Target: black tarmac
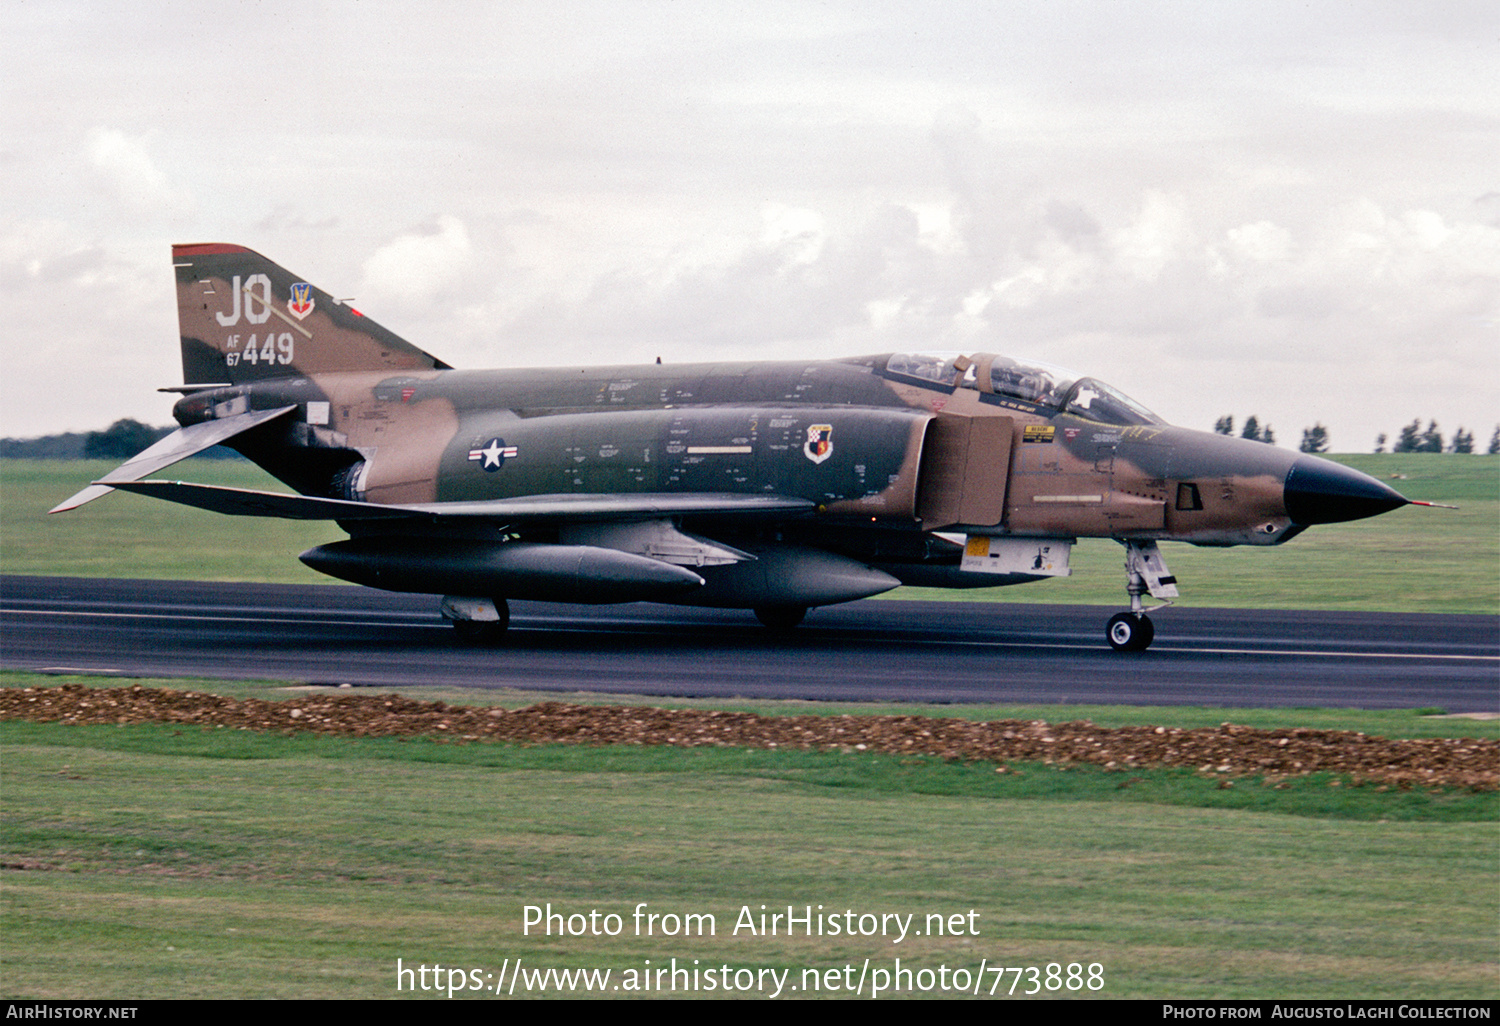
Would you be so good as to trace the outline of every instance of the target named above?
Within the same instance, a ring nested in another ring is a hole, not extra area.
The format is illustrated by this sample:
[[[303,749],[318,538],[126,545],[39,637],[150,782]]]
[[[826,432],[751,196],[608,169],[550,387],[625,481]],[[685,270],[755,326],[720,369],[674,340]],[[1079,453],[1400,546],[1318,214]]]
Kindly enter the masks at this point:
[[[201,677],[370,686],[437,686],[657,695],[928,702],[1077,703],[1262,707],[1441,708],[1449,712],[1500,712],[1500,616],[1172,608],[1156,614],[1156,642],[1145,654],[1114,653],[1103,636],[1112,607],[872,600],[814,610],[801,628],[772,635],[749,613],[650,605],[590,606],[512,602],[511,630],[496,648],[466,648],[437,614],[437,598],[350,587],[0,576],[0,668],[20,670],[101,673],[124,677]]]

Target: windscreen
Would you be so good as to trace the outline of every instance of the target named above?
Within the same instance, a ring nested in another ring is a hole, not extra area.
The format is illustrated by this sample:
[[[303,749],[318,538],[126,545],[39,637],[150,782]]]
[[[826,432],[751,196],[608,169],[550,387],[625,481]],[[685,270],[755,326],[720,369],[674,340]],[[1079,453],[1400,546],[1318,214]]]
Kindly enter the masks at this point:
[[[1099,423],[1126,425],[1163,424],[1158,416],[1120,391],[1098,380],[1046,362],[983,354],[967,357],[960,353],[931,351],[895,354],[886,361],[886,372],[911,379],[953,387],[980,388],[974,373],[988,362],[988,392],[1037,407],[1070,414]]]
[[[1134,400],[1108,385],[1093,378],[1083,378],[1074,385],[1067,397],[1065,412],[1101,423],[1128,425],[1152,425],[1165,423],[1159,417]]]
[[[994,393],[1054,408],[1060,408],[1069,388],[1078,377],[1074,372],[1038,361],[1020,360],[996,355],[990,367],[990,383]]]
[[[886,364],[886,372],[952,386],[957,373],[956,363],[962,354],[955,352],[918,352],[893,354]]]

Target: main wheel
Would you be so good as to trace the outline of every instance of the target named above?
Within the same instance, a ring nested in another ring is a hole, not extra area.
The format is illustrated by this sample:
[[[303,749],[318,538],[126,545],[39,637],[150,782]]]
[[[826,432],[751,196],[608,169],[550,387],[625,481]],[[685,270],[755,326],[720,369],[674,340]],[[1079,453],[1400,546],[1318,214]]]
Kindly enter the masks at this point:
[[[1106,631],[1107,638],[1112,648],[1118,651],[1144,651],[1151,643],[1154,638],[1154,625],[1148,616],[1123,612],[1115,615],[1109,620]]]
[[[754,612],[758,620],[771,631],[780,632],[790,631],[803,621],[808,611],[806,607],[792,606],[767,606],[754,608]]]
[[[508,629],[509,619],[508,603],[503,599],[498,598],[494,600],[495,609],[499,616],[497,620],[477,620],[455,619],[451,621],[458,639],[464,645],[481,646],[495,644],[502,638]]]

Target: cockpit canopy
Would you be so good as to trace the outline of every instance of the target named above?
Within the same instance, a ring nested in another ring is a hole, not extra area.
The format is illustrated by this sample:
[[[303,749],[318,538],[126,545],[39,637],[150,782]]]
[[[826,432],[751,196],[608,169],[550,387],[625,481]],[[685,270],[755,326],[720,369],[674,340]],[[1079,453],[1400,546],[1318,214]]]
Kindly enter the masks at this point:
[[[981,353],[968,356],[954,352],[917,352],[891,355],[884,367],[888,375],[942,388],[970,388],[1044,412],[1065,413],[1096,422],[1121,425],[1163,425],[1162,419],[1134,400],[1105,383],[1044,362]]]

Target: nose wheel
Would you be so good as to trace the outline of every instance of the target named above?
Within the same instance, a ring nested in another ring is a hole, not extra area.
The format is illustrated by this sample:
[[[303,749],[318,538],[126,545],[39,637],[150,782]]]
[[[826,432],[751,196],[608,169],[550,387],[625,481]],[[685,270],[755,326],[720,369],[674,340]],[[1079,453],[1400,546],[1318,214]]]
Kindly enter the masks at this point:
[[[1109,643],[1114,650],[1124,652],[1133,652],[1144,651],[1151,643],[1154,638],[1154,625],[1150,618],[1144,613],[1121,612],[1112,617],[1108,622],[1106,633]]]
[[[1154,639],[1154,626],[1142,601],[1142,596],[1148,593],[1168,606],[1179,594],[1175,585],[1176,580],[1164,563],[1154,541],[1125,541],[1126,554],[1127,592],[1130,602],[1130,611],[1116,614],[1107,622],[1106,638],[1114,651],[1129,652],[1144,651]]]

